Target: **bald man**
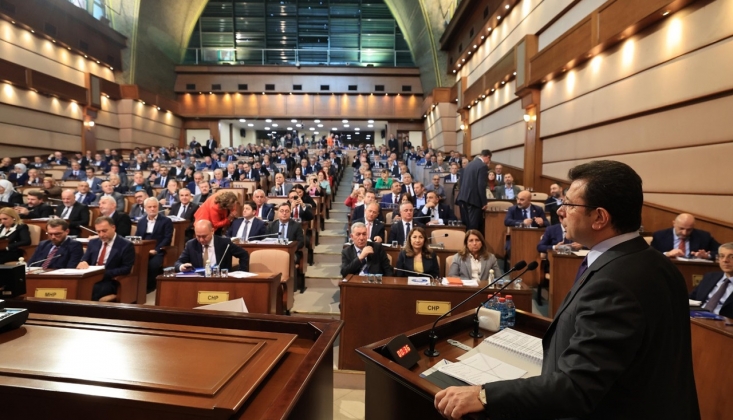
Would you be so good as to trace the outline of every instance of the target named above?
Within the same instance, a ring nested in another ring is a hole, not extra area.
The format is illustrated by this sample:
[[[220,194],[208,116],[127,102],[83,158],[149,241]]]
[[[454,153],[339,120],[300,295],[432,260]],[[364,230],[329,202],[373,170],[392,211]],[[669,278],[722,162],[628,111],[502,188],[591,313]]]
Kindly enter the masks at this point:
[[[712,236],[709,232],[694,228],[695,222],[695,217],[687,213],[682,213],[675,218],[671,228],[655,232],[653,236],[651,246],[670,258],[683,257],[689,258],[693,257],[703,259],[714,260],[720,245]]]
[[[545,227],[549,226],[549,222],[546,217],[543,209],[536,205],[531,204],[531,192],[526,191],[520,191],[517,195],[517,204],[508,209],[504,222],[505,226],[512,227],[520,226],[523,227]]]
[[[220,268],[225,269],[232,270],[232,256],[239,258],[239,265],[238,269],[242,271],[248,271],[249,267],[249,256],[247,251],[235,244],[233,244],[229,238],[214,235],[215,230],[211,222],[207,220],[199,220],[194,225],[194,231],[195,237],[187,242],[184,249],[175,264],[176,271],[187,272],[193,271],[198,268],[203,268],[206,259],[211,264],[217,265],[221,262]],[[206,258],[203,257],[206,250]]]

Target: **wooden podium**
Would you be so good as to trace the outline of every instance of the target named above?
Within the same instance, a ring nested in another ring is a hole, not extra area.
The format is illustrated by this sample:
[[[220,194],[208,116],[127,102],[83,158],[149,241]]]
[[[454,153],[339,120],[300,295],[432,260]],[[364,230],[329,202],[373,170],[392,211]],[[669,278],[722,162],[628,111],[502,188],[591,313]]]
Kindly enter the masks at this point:
[[[243,298],[249,313],[274,314],[282,313],[282,298],[280,285],[281,273],[261,273],[254,277],[242,278],[227,277],[223,278],[209,278],[197,276],[165,277],[161,275],[157,277],[156,306],[162,306],[189,309],[199,306],[218,302]]]
[[[418,349],[420,357],[419,363],[409,369],[404,368],[381,354],[381,350],[390,341],[387,339],[356,349],[365,365],[366,376],[365,419],[395,420],[406,419],[439,420],[444,419],[433,406],[434,395],[442,389],[420,376],[421,373],[443,359],[455,361],[457,357],[462,355],[466,352],[447,343],[446,339],[453,339],[471,347],[477,346],[484,338],[474,339],[467,334],[472,330],[474,310],[470,310],[450,318],[439,324],[436,332],[438,337],[436,349],[441,353],[437,358],[429,358],[422,353],[428,346],[428,334],[432,323],[404,333]],[[537,337],[542,337],[549,326],[550,320],[523,311],[517,310],[515,329]],[[492,333],[483,330],[485,335]]]
[[[368,283],[366,277],[349,275],[346,282],[340,282],[341,300],[341,318],[344,323],[344,329],[340,339],[339,354],[339,369],[364,370],[364,365],[355,351],[359,347],[375,341],[394,336],[428,322],[432,322],[452,307],[477,291],[478,287],[461,287],[408,285],[406,277],[384,277],[382,284]],[[503,294],[511,294],[518,309],[532,311],[532,290],[522,283],[521,289],[507,288]],[[476,308],[487,298],[488,294],[499,289],[491,287],[468,302],[464,308]],[[482,288],[487,282],[479,282]]]
[[[49,301],[31,299],[6,301],[8,307],[27,308],[31,314],[27,323],[19,329],[0,334],[0,387],[4,396],[3,414],[7,418],[42,419],[203,419],[296,419],[319,420],[333,417],[333,390],[332,345],[341,327],[340,321],[217,312],[162,309],[135,305]]]
[[[526,261],[528,264],[533,261],[540,263],[540,254],[537,250],[537,245],[545,231],[545,228],[520,228],[510,227],[511,245],[511,261],[513,265],[522,260]],[[531,287],[535,287],[539,284],[542,274],[540,269],[527,272],[523,276],[523,282],[527,284]]]
[[[102,270],[80,274],[55,274],[56,270],[52,270],[43,274],[36,274],[28,273],[26,276],[26,296],[40,298],[87,300],[92,300],[92,293],[94,284],[102,280],[105,270]]]

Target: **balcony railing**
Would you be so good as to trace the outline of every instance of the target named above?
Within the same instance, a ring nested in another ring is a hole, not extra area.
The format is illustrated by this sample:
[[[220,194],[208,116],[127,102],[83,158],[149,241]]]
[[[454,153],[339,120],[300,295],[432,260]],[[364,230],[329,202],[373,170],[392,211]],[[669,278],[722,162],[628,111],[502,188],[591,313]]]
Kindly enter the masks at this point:
[[[245,48],[188,48],[182,64],[194,64],[269,65],[321,65],[334,66],[348,65],[382,67],[414,67],[410,50],[353,49],[324,49],[320,50],[310,49],[267,49]]]

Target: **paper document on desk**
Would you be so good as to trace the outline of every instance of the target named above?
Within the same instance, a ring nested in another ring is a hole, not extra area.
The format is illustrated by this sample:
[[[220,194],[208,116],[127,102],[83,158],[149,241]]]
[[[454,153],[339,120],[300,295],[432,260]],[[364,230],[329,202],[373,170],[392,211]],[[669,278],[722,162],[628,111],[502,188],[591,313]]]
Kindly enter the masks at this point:
[[[522,377],[528,372],[485,354],[478,353],[473,356],[459,362],[448,365],[440,366],[439,371],[470,384],[475,385],[480,385],[497,381],[517,379]]]
[[[258,275],[255,273],[240,271],[236,271],[234,272],[229,272],[228,275],[230,277],[239,278],[243,278],[254,277]]]
[[[692,257],[694,258],[677,257],[678,262],[679,261],[692,262],[714,263],[714,261],[700,258]]]
[[[467,279],[460,279],[463,285],[463,286],[474,287],[478,287],[479,285],[478,281],[477,280]],[[443,278],[441,281],[441,285],[447,286],[451,285],[447,279]]]
[[[477,354],[482,354],[493,357],[511,365],[527,371],[523,377],[531,377],[540,375],[542,366],[542,344],[541,339],[507,328],[498,333],[491,336],[486,339],[473,349],[463,355],[458,357],[458,360],[465,360]]]
[[[231,312],[248,313],[248,310],[244,301],[242,298],[231,300],[193,308],[195,309],[200,309]]]
[[[580,250],[572,252],[574,255],[584,257],[588,255],[589,251],[590,250]]]
[[[702,301],[695,300],[691,299],[689,299],[689,306],[692,307],[699,307],[702,305]]]
[[[52,275],[77,275],[89,273],[98,271],[102,271],[106,268],[103,266],[91,266],[86,269],[60,269],[49,271],[44,272],[39,274]]]

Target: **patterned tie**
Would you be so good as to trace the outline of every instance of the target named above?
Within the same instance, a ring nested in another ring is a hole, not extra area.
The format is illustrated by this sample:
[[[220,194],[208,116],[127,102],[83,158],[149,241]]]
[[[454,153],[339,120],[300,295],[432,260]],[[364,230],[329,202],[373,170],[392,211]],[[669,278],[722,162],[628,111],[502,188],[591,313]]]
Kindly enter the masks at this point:
[[[370,240],[371,240],[371,234],[372,224],[371,222],[367,222],[367,239]]]
[[[283,238],[287,237],[286,236],[286,225],[282,223],[280,225],[280,236]]]
[[[185,205],[183,205],[179,211],[178,217],[181,218],[183,218],[183,215],[185,215],[187,206]]]
[[[725,278],[719,288],[703,307],[705,309],[713,313],[727,289],[727,286],[730,281],[730,278]]]
[[[244,225],[244,226],[242,234],[242,239],[246,241],[248,237],[248,227],[249,221],[246,219],[245,218]]]
[[[409,233],[411,230],[411,223],[409,222],[407,223],[406,224],[405,240],[404,243],[406,243],[408,238]]]
[[[71,212],[71,207],[66,206],[61,216],[61,218],[65,219],[69,218],[70,210]]]
[[[54,246],[53,246],[47,257],[46,261],[41,265],[44,270],[48,268],[58,249],[58,247]]]
[[[683,256],[687,256],[686,249],[686,245],[685,240],[680,238],[680,241],[678,247],[682,252]]]
[[[577,272],[574,282],[574,284],[578,282],[578,281],[583,275],[587,269],[588,267],[588,262],[587,255],[582,262]]]
[[[107,242],[105,242],[104,241],[103,246],[98,258],[97,263],[98,266],[104,265],[106,252],[107,250]]]

